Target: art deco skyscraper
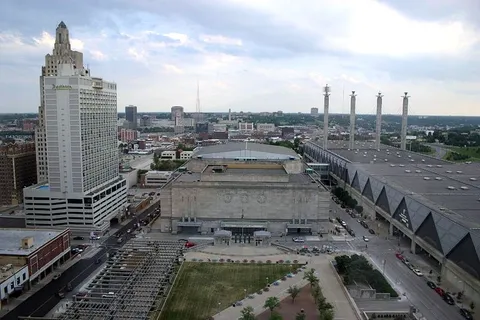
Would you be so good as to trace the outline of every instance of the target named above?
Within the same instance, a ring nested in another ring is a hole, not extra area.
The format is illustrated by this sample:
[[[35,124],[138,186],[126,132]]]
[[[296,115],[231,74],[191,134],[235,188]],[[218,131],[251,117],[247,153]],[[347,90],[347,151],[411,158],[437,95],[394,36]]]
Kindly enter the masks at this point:
[[[44,97],[43,78],[45,77],[58,75],[58,68],[59,64],[64,63],[73,64],[77,68],[83,68],[83,53],[71,50],[71,47],[68,28],[62,20],[56,29],[55,42],[52,54],[47,54],[45,57],[45,65],[42,66],[40,80],[40,96],[39,119],[39,123],[36,129],[35,135],[35,139],[37,158],[37,181],[42,182],[46,182],[48,179],[48,159],[46,154],[45,127]]]

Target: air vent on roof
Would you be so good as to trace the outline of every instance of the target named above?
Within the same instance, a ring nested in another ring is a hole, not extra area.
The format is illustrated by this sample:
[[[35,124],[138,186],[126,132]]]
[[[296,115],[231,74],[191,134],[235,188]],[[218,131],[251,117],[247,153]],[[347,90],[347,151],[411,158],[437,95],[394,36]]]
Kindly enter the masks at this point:
[[[430,164],[426,166],[429,167],[431,168],[433,166]]]
[[[402,164],[398,165],[401,167],[405,167],[406,166]]]
[[[446,173],[452,173],[452,171],[451,170],[447,170]]]
[[[451,190],[455,190],[456,188],[453,186],[448,186],[447,189]]]
[[[395,164],[390,164],[390,167],[395,167]]]
[[[415,170],[416,173],[421,173],[421,170]]]
[[[410,173],[412,171],[407,169],[405,171],[406,173]]]
[[[435,165],[437,166],[435,167],[442,168],[442,165]]]
[[[469,188],[466,186],[461,186],[460,189],[464,190],[468,190]]]
[[[422,179],[426,180],[430,180],[430,177],[425,177]]]
[[[457,174],[462,174],[463,172],[459,170],[460,171],[456,171]]]
[[[444,180],[440,177],[435,177],[435,180],[439,181]]]
[[[468,179],[471,181],[477,181],[477,178],[471,177],[473,178]]]

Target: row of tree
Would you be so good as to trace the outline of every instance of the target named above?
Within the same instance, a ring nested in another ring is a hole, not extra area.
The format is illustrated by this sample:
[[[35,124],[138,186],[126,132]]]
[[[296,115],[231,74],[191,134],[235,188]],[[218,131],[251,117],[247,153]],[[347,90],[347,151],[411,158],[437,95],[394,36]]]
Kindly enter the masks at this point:
[[[304,273],[303,279],[307,281],[310,285],[311,290],[311,294],[315,302],[317,309],[319,312],[319,320],[333,320],[335,315],[333,307],[326,299],[319,284],[319,280],[315,273],[315,269],[312,268]],[[264,308],[270,310],[270,315],[269,320],[282,320],[283,318],[276,310],[280,308],[280,300],[276,297],[268,297],[264,304]],[[250,306],[243,308],[239,320],[255,320],[254,309]],[[294,285],[289,287],[288,291],[287,291],[292,299],[292,303],[295,303],[295,300],[301,292],[300,288]],[[302,310],[296,314],[295,320],[306,320],[307,315],[302,308]]]
[[[449,161],[459,161],[466,160],[470,158],[470,156],[463,154],[462,154],[455,152],[451,151],[449,152],[448,152],[445,158]],[[480,148],[478,149],[479,151],[480,149]]]
[[[361,214],[363,211],[363,207],[358,205],[358,204],[357,200],[353,199],[347,191],[340,187],[337,187],[332,191],[334,196],[338,198],[339,201],[347,207],[353,209],[358,213]]]
[[[344,277],[343,278],[345,285],[357,284],[360,283],[369,285],[379,293],[389,293],[391,297],[398,297],[398,294],[386,280],[382,273],[376,269],[374,269],[364,256],[355,254],[351,256],[345,255],[335,257],[337,272]]]
[[[157,154],[154,154],[153,161],[150,166],[151,171],[152,170],[161,171],[173,171],[182,166],[185,162],[185,160],[164,160],[160,158]]]

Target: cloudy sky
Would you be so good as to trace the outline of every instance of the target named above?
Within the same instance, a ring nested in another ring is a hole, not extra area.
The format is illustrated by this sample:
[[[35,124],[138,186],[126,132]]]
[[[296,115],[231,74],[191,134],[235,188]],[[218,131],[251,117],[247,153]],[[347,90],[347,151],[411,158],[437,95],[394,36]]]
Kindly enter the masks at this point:
[[[197,81],[200,83],[201,111],[261,111],[308,112],[312,106],[323,108],[322,89],[327,82],[331,87],[331,112],[346,113],[349,109],[349,95],[353,89],[357,92],[357,109],[359,113],[375,113],[375,94],[380,90],[384,95],[384,113],[397,114],[401,112],[402,95],[406,90],[411,96],[409,114],[480,115],[480,1],[476,0],[219,0],[90,0],[76,1],[0,0],[0,112],[36,112],[39,102],[38,82],[45,55],[52,50],[56,25],[63,20],[69,28],[73,48],[85,53],[84,60],[93,74],[118,83],[118,110],[129,104],[137,105],[140,111],[168,111],[172,105],[183,105],[187,111],[195,111]]]

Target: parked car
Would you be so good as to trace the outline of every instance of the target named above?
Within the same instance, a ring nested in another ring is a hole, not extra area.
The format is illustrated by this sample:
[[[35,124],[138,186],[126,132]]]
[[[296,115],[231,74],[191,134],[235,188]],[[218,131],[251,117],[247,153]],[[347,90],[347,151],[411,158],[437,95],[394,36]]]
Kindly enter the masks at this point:
[[[464,308],[462,308],[460,309],[460,313],[465,319],[469,320],[473,320],[473,318],[472,313],[468,310]]]
[[[65,293],[61,291],[60,291],[56,293],[56,296],[61,299],[63,299],[65,297]]]
[[[436,293],[443,297],[445,295],[445,291],[440,287],[436,287],[435,290]]]
[[[450,305],[455,305],[455,301],[451,295],[447,293],[443,295],[443,297],[444,301],[448,303]]]
[[[370,234],[374,235],[375,233],[375,231],[374,230],[370,228],[369,230],[368,230]]]
[[[123,238],[118,238],[117,241],[118,244],[121,244],[123,242]]]
[[[369,238],[365,236],[363,236],[363,240],[366,242],[369,242]]]
[[[56,273],[53,277],[52,279],[55,280],[61,279],[60,278],[62,274],[60,273]]]
[[[418,276],[423,276],[423,274],[419,269],[415,268],[411,270]]]
[[[77,236],[73,237],[73,240],[82,240],[86,239],[82,236]]]
[[[395,254],[398,259],[403,260],[404,256],[400,253],[397,253]]]
[[[428,281],[427,284],[431,289],[436,289],[437,287],[435,283],[431,281]]]
[[[292,239],[294,243],[295,242],[301,243],[305,242],[305,239],[302,237],[295,237]]]

